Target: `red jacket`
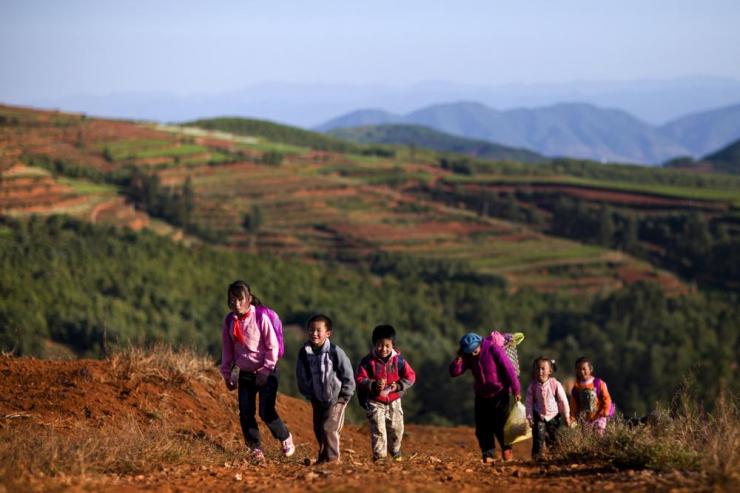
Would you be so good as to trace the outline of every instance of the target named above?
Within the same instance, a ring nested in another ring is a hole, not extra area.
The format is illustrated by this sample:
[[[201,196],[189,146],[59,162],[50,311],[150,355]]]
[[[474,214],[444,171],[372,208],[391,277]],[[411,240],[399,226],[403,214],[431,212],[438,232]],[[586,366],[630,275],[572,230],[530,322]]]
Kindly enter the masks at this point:
[[[402,397],[405,391],[414,384],[416,376],[414,371],[408,362],[394,349],[391,354],[385,362],[373,351],[362,359],[356,373],[356,381],[358,388],[363,390],[368,394],[368,399],[386,404]],[[386,394],[382,392],[379,394],[374,392],[372,387],[373,381],[385,378],[387,387],[396,382],[398,390]]]

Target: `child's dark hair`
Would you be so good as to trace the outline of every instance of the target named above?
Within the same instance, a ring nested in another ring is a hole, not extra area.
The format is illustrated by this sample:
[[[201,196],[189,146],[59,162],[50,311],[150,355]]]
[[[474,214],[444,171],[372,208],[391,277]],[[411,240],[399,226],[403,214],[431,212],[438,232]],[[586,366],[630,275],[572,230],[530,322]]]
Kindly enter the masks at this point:
[[[313,323],[318,322],[323,322],[328,332],[329,331],[333,331],[333,327],[332,320],[327,316],[323,314],[315,314],[307,321],[306,326],[307,331]]]
[[[591,372],[593,372],[593,365],[591,361],[586,357],[580,357],[576,360],[575,365],[575,369],[578,370],[578,369],[583,363],[587,363],[589,367]]]
[[[393,326],[386,324],[375,326],[372,335],[372,343],[374,344],[378,341],[382,339],[391,339],[395,345],[396,332]]]
[[[557,364],[556,360],[544,357],[545,356],[538,356],[533,362],[532,367],[532,371],[535,372],[540,362],[546,362],[550,368],[552,373],[557,372]]]
[[[260,300],[251,292],[251,288],[245,281],[241,280],[237,280],[230,284],[227,290],[227,300],[230,300],[231,296],[238,298],[244,297],[247,298],[251,296],[251,304],[258,306],[262,304]]]

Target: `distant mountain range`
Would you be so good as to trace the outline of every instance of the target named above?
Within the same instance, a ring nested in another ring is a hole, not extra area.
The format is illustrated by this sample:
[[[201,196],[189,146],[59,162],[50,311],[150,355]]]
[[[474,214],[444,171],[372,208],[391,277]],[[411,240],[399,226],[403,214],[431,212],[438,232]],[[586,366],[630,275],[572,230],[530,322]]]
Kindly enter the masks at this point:
[[[701,156],[719,149],[736,139],[740,138],[740,104],[730,106],[709,111],[695,113],[679,118],[659,127],[661,133],[677,142],[681,143],[689,149],[694,156]]]
[[[324,132],[337,129],[373,125],[401,124],[426,126],[442,132],[517,148],[525,148],[547,156],[565,156],[615,162],[657,164],[678,156],[702,156],[740,137],[740,104],[684,116],[659,127],[648,124],[621,110],[606,109],[583,103],[564,103],[539,108],[499,111],[478,103],[462,102],[429,106],[404,115],[377,110],[362,110],[343,115],[319,126],[315,129]],[[394,140],[386,136],[386,143]]]
[[[49,90],[35,96],[31,89],[13,92],[0,84],[0,101],[12,104],[86,113],[90,115],[172,122],[227,115],[263,119],[310,128],[339,115],[361,108],[381,108],[390,112],[403,114],[435,104],[458,101],[475,101],[500,110],[543,107],[564,102],[585,102],[599,107],[621,109],[650,124],[661,125],[687,114],[730,105],[740,101],[740,80],[702,75],[667,79],[606,80],[539,83],[474,84],[443,81],[422,81],[408,85],[339,83],[281,82],[272,81],[248,85],[235,90],[186,94],[173,93],[167,90],[122,92],[106,94],[65,94]]]
[[[338,128],[328,132],[332,137],[353,142],[368,144],[372,143],[414,146],[438,151],[459,153],[481,158],[495,160],[506,160],[529,163],[543,162],[547,159],[541,155],[528,150],[509,147],[481,140],[470,139],[441,132],[431,128],[417,125],[388,124],[346,128]]]

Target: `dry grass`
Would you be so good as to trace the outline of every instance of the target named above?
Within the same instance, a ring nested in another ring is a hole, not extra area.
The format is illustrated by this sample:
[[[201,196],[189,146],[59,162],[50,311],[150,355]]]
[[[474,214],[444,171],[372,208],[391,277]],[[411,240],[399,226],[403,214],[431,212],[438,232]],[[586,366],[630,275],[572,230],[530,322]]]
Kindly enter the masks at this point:
[[[25,473],[53,475],[59,474],[76,475],[92,472],[123,474],[144,473],[179,464],[210,465],[245,459],[245,450],[238,436],[216,438],[198,434],[189,434],[175,428],[170,420],[147,424],[142,424],[132,418],[123,420],[116,425],[100,428],[89,427],[83,424],[75,424],[71,430],[56,430],[49,426],[26,425],[0,430],[0,483]]]
[[[113,374],[119,379],[140,381],[150,379],[159,379],[167,381],[175,385],[184,385],[192,379],[204,382],[209,380],[216,374],[215,363],[209,357],[201,355],[192,350],[185,349],[173,350],[171,346],[160,345],[149,349],[134,347],[125,348],[114,353],[110,358]]]
[[[735,484],[740,482],[740,412],[736,396],[720,395],[711,414],[701,411],[701,407],[691,400],[685,390],[675,401],[672,410],[660,409],[651,414],[645,423],[635,425],[619,418],[610,423],[603,435],[599,436],[589,429],[581,426],[575,429],[564,430],[558,453],[560,458],[570,461],[607,461],[620,468],[667,470],[685,470],[698,471],[717,484]]]
[[[0,485],[25,474],[66,475],[77,475],[91,472],[121,474],[145,473],[181,464],[210,465],[246,460],[246,451],[239,430],[229,428],[208,433],[183,427],[181,409],[173,408],[171,401],[160,399],[148,400],[144,395],[136,405],[138,412],[117,416],[106,422],[56,420],[39,422],[25,419],[0,420]],[[174,351],[171,347],[158,346],[151,349],[129,348],[118,351],[109,360],[113,377],[135,387],[140,382],[167,383],[181,388],[188,394],[195,382],[205,383],[207,387],[222,383],[212,359],[187,350]]]

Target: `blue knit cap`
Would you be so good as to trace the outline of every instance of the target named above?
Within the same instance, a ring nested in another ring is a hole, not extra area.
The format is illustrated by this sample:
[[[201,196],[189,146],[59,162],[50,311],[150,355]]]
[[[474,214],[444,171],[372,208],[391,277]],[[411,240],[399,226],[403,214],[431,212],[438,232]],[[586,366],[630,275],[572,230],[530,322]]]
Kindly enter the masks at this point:
[[[471,332],[464,335],[460,340],[460,348],[464,354],[470,354],[477,348],[478,348],[482,341],[482,337],[475,333]]]

